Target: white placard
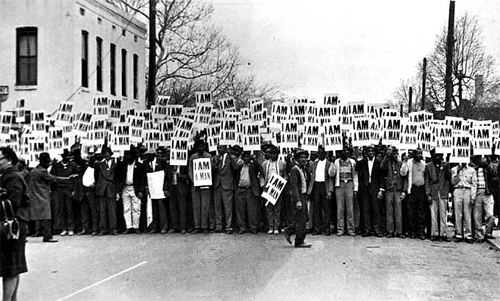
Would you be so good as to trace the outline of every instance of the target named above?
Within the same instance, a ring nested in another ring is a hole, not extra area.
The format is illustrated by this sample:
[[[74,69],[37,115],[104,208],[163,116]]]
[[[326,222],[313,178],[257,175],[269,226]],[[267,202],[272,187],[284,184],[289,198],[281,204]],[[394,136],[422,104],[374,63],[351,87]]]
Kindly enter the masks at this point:
[[[269,180],[269,181],[266,186],[266,188],[263,192],[261,196],[267,200],[266,205],[270,203],[273,205],[275,205],[279,198],[287,182],[287,180],[286,180],[277,174],[273,174]]]
[[[200,158],[198,159],[194,159],[193,162],[193,186],[195,187],[210,186],[212,185],[212,175],[211,158]]]

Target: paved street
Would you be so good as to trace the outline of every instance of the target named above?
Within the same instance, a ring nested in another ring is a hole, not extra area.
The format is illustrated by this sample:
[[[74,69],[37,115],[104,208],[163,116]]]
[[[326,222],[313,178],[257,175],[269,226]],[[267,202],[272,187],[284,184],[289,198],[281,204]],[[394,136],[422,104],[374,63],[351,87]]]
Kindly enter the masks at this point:
[[[61,237],[58,244],[42,244],[40,238],[30,238],[27,247],[29,272],[21,276],[20,300],[275,300],[500,300],[500,252],[496,251],[488,244],[473,244],[378,238],[308,236],[307,240],[313,244],[312,249],[295,249],[287,244],[281,235],[229,235],[221,234],[128,235],[95,237]]]

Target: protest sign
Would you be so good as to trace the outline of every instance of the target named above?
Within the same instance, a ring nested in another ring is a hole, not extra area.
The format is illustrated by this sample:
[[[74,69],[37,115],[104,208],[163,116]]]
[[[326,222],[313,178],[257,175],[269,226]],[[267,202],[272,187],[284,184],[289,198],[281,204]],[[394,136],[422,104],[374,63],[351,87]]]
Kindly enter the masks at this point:
[[[130,136],[131,132],[130,129],[130,125],[127,123],[116,123],[118,124],[113,124],[112,139],[112,143],[114,150],[119,151],[124,151],[130,149],[130,143],[131,145]]]
[[[37,135],[41,135],[46,133],[45,126],[46,121],[45,120],[45,112],[43,111],[36,111],[32,110],[31,113],[31,133],[36,136]]]
[[[184,117],[179,117],[175,125],[174,133],[173,137],[178,138],[187,138],[191,137],[192,130],[194,126],[194,120]]]
[[[366,112],[367,114],[372,116],[372,118],[376,118],[377,119],[382,117],[382,113],[384,109],[389,109],[390,107],[390,105],[389,104],[384,102],[385,103],[374,103],[366,104]]]
[[[412,112],[408,114],[409,120],[410,122],[419,123],[421,124],[433,119],[433,114],[425,111],[420,111],[416,112]]]
[[[316,106],[315,113],[316,113],[316,117],[314,121],[314,122],[318,122],[321,126],[332,121],[332,116],[336,115],[332,113],[334,107],[330,106],[320,105],[321,106]]]
[[[370,120],[366,118],[359,118],[353,120],[353,125],[352,146],[357,147],[366,146],[371,144],[370,131]]]
[[[58,109],[56,113],[56,120],[60,126],[60,122],[72,123],[73,119],[73,112],[72,114],[73,107],[73,103],[71,102],[61,102]]]
[[[494,140],[493,146],[495,151],[494,154],[498,156],[500,155],[500,139],[499,137],[495,137]]]
[[[122,100],[113,98],[111,98],[109,104],[109,117],[112,121],[117,122],[119,122],[121,113],[122,105]]]
[[[270,127],[276,129],[280,129],[281,127],[281,121],[284,120],[288,119],[289,113],[289,108],[287,104],[279,102],[274,102],[272,103],[271,114]]]
[[[477,123],[473,123],[472,130],[472,135],[473,155],[492,155],[492,144],[493,142],[491,122],[481,123],[475,122]]]
[[[451,126],[450,125],[440,124],[434,124],[434,132],[436,139],[436,152],[439,153],[444,154],[448,154],[452,152],[453,146],[453,130]]]
[[[424,128],[418,130],[417,143],[417,147],[421,149],[424,157],[430,157],[430,153],[431,149],[435,148],[436,144],[436,139],[434,134],[430,128]]]
[[[258,113],[264,111],[264,101],[261,99],[257,99],[259,98],[250,100],[250,103],[249,106],[253,117],[253,114]]]
[[[212,185],[212,175],[211,158],[201,158],[193,160],[193,186],[195,187],[210,186]]]
[[[171,140],[170,163],[172,165],[183,166],[187,166],[188,160],[188,139],[186,138],[178,138],[176,137]]]
[[[149,172],[147,174],[147,181],[149,196],[153,199],[163,199],[166,197],[164,193],[164,185],[165,171],[161,170],[163,171]]]
[[[166,113],[167,117],[181,117],[183,112],[183,106],[181,105],[166,105],[166,109],[167,109]]]
[[[323,125],[324,129],[324,145],[325,151],[331,151],[342,150],[343,148],[341,127],[339,123],[327,123]]]
[[[450,116],[446,116],[445,119],[445,124],[448,125],[452,125],[453,135],[461,135],[463,131],[467,130],[468,126],[468,121],[466,126],[466,122],[463,118],[459,117]]]
[[[453,146],[450,158],[450,163],[469,163],[470,161],[471,152],[470,151],[471,141],[469,133],[464,132],[460,135],[453,135]]]
[[[108,98],[104,96],[98,96],[93,98],[93,109],[92,111],[94,120],[95,119],[107,119],[109,114],[109,110]]]
[[[236,144],[237,140],[236,133],[236,119],[234,118],[227,118],[222,121],[221,126],[221,130],[220,145],[232,146],[232,145]]]
[[[13,120],[13,116],[12,113],[8,112],[0,112],[0,139],[4,140],[8,140],[10,138],[10,134],[9,133],[11,129],[11,125]]]
[[[194,121],[194,128],[198,130],[206,128],[209,124],[211,117],[211,113],[213,106],[211,103],[203,103],[205,104],[200,104],[196,106]]]
[[[261,146],[260,128],[258,123],[250,122],[246,122],[242,124],[242,138],[243,150],[248,151],[259,151]]]
[[[500,133],[500,122],[498,121],[494,121],[496,122],[492,122],[492,137],[495,138],[499,137]]]
[[[208,127],[207,138],[208,145],[209,149],[210,152],[217,151],[217,146],[218,146],[220,142],[221,132],[221,125],[222,124],[218,123],[217,124],[213,124]]]
[[[307,104],[308,102],[308,98],[306,97],[302,97],[298,98],[293,98],[292,100],[292,104]]]
[[[418,130],[419,124],[415,122],[412,122],[407,119],[403,120],[402,119],[401,131],[399,147],[402,148],[409,149],[413,149],[417,148],[417,144]]]
[[[20,145],[19,132],[15,130],[10,130],[9,135],[9,139],[7,145],[17,153],[21,151]]]
[[[302,148],[307,151],[318,151],[318,146],[322,144],[320,132],[320,125],[317,123],[306,123],[304,126],[304,133],[302,141]]]
[[[156,100],[155,104],[158,106],[167,106],[169,104],[171,97],[169,96],[158,95],[156,99]]]
[[[144,126],[144,121],[145,123],[144,117],[138,116],[128,116],[128,118],[127,122],[130,126],[130,142],[134,144],[141,143],[142,143],[142,139]]]
[[[381,127],[380,119],[369,119],[369,123],[370,143],[375,145],[379,143],[380,139],[380,129]]]
[[[281,125],[281,136],[280,145],[281,147],[292,148],[297,148],[298,146],[298,124],[296,120],[282,120]]]
[[[161,135],[160,130],[156,129],[150,129],[144,131],[144,143],[147,149],[157,149],[162,143]]]
[[[289,105],[290,111],[290,119],[295,120],[298,122],[299,127],[299,131],[303,131],[303,126],[306,120],[306,104],[302,103],[297,103],[299,104],[291,104]]]
[[[20,100],[16,100],[15,115],[15,123],[25,123],[26,121],[26,112],[24,108],[25,100],[23,99],[18,99]]]
[[[394,109],[387,108],[383,108],[381,117],[383,118],[390,117],[398,117],[399,115],[398,111]]]
[[[318,123],[321,127],[322,125],[317,115],[317,108],[315,104],[311,104],[310,103],[306,104],[306,119],[305,123]]]
[[[78,113],[76,116],[75,120],[73,123],[73,131],[75,136],[81,137],[85,137],[87,134],[91,129],[91,125],[92,115],[88,113]]]
[[[212,95],[210,91],[199,91],[195,92],[195,101],[196,105],[207,103],[212,103]]]
[[[233,97],[225,97],[227,98],[222,98],[218,100],[219,109],[222,111],[236,111],[236,107],[235,100]]]
[[[323,100],[323,104],[326,105],[332,106],[336,106],[340,104],[340,99],[338,94],[334,93],[335,94],[325,94]]]
[[[267,200],[267,201],[265,205],[266,207],[269,202],[273,205],[275,205],[279,198],[287,182],[287,180],[286,180],[277,174],[273,174],[270,178],[261,196]]]
[[[383,119],[382,126],[383,130],[382,137],[382,143],[385,144],[390,145],[394,145],[394,146],[398,145],[400,141],[401,127],[401,117],[396,117],[388,116]]]

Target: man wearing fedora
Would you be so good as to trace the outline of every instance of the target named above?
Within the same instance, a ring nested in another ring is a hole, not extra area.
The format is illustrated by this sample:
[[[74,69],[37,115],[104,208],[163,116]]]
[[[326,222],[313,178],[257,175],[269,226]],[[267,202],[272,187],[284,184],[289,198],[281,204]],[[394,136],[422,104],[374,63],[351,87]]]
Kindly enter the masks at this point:
[[[95,163],[95,196],[97,199],[99,204],[100,220],[100,230],[99,235],[104,235],[110,233],[114,235],[118,234],[117,230],[116,215],[116,202],[119,198],[118,190],[115,172],[117,164],[112,158],[112,150],[108,147],[104,147],[102,151],[104,159],[101,161]]]
[[[39,155],[39,165],[33,169],[30,175],[28,185],[28,193],[30,200],[30,219],[37,222],[37,229],[38,231],[41,227],[43,231],[43,242],[56,242],[58,241],[52,237],[50,193],[50,184],[59,183],[63,183],[64,181],[68,181],[72,178],[77,176],[77,174],[73,174],[68,177],[60,177],[49,174],[48,169],[52,162],[49,154],[44,152]]]
[[[74,235],[75,226],[74,213],[73,198],[75,194],[75,183],[73,179],[68,179],[70,180],[59,181],[55,183],[53,192],[54,200],[54,229],[63,231],[59,234],[62,236],[67,235]],[[61,153],[62,160],[53,165],[51,170],[51,174],[58,177],[68,177],[72,175],[78,175],[79,173],[78,167],[76,163],[70,161],[71,155],[68,149],[64,149],[63,155]]]

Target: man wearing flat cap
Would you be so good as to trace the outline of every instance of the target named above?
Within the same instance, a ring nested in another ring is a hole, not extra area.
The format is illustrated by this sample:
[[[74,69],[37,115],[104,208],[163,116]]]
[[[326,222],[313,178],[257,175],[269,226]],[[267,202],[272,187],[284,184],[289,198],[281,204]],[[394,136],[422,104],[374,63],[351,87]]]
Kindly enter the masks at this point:
[[[54,198],[54,229],[63,231],[59,234],[62,236],[67,235],[74,235],[75,226],[74,213],[73,198],[75,194],[75,182],[72,178],[64,181],[59,181],[55,183],[53,192]],[[68,149],[64,149],[63,155],[61,153],[62,160],[56,163],[51,170],[51,174],[57,177],[68,177],[71,175],[78,175],[79,173],[78,167],[76,163],[70,161],[71,155]]]

